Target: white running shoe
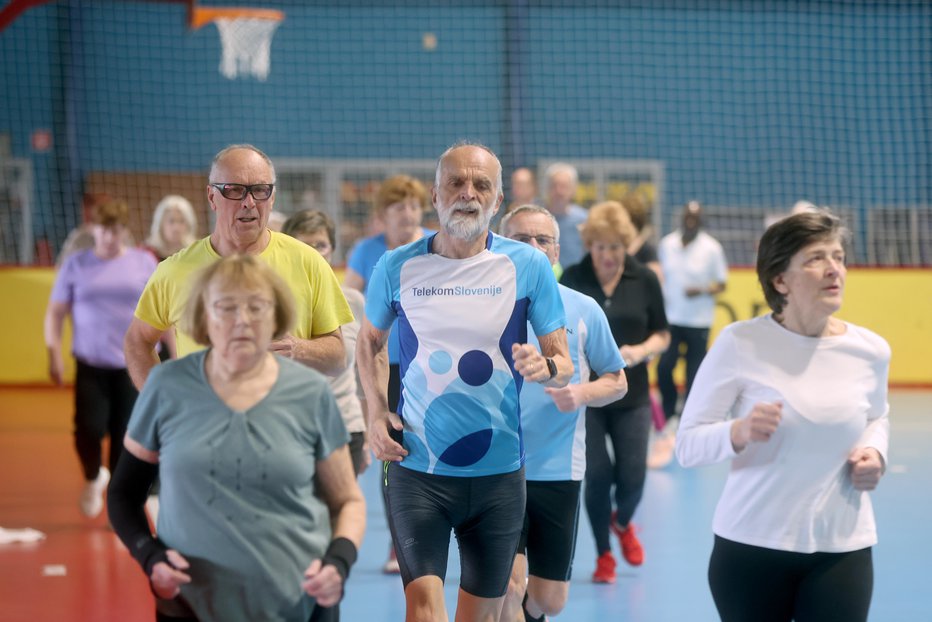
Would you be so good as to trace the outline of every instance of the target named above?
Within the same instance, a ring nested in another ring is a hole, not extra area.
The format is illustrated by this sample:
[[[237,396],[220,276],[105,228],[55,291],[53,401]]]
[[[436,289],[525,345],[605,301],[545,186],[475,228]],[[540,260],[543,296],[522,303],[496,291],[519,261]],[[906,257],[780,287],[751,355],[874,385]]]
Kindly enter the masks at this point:
[[[82,513],[89,518],[94,518],[100,514],[104,506],[104,498],[110,478],[110,471],[105,467],[101,466],[97,478],[86,483],[80,497],[79,503]]]

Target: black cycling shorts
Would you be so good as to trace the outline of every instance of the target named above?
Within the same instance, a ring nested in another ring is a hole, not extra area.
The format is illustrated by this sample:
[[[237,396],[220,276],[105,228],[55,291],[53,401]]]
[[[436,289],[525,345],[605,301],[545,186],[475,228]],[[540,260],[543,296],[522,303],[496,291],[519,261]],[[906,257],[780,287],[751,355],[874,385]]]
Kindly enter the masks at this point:
[[[497,598],[505,595],[522,526],[526,492],[523,468],[511,473],[477,477],[458,477],[429,474],[409,469],[393,462],[386,465],[383,481],[383,494],[404,586],[415,579],[430,575],[445,579],[451,529],[457,537],[461,561],[460,587],[469,594],[483,598]]]
[[[581,481],[528,481],[525,521],[517,551],[528,556],[528,574],[541,578],[556,581],[570,581],[580,510]]]

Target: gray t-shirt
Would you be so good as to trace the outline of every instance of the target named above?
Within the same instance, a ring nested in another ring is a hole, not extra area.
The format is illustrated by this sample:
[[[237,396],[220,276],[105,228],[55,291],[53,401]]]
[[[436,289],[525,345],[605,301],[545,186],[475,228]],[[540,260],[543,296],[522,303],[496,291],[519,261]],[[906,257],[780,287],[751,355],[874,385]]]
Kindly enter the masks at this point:
[[[161,540],[189,560],[192,583],[182,586],[179,599],[158,602],[158,610],[170,615],[193,614],[200,620],[307,621],[315,604],[301,589],[302,574],[312,560],[322,556],[332,536],[327,506],[315,495],[315,465],[350,439],[325,377],[290,360],[278,356],[279,375],[269,394],[245,413],[231,410],[210,387],[203,367],[207,350],[155,367],[139,395],[128,428],[128,436],[158,454],[161,485],[157,531]]]

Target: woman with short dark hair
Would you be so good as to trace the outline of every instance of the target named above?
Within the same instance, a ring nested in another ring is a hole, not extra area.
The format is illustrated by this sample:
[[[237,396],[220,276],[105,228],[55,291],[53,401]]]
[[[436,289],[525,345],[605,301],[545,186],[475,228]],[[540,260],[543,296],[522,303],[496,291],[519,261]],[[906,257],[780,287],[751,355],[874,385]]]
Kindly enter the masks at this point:
[[[708,573],[713,597],[722,621],[866,621],[873,587],[871,547],[878,541],[869,492],[876,487],[885,469],[889,432],[887,390],[890,349],[886,341],[871,331],[834,317],[841,305],[846,275],[844,243],[849,234],[836,217],[824,211],[793,215],[770,226],[760,241],[756,271],[772,313],[725,327],[701,365],[683,412],[676,444],[677,459],[686,467],[731,460],[731,469],[713,520],[715,540]]]

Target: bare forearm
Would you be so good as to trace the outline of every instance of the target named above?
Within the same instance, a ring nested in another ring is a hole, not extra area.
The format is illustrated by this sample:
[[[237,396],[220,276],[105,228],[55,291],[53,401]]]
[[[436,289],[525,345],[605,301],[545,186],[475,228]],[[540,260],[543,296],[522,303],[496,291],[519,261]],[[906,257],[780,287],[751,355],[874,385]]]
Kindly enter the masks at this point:
[[[365,531],[366,511],[365,501],[361,495],[354,495],[353,497],[344,501],[335,515],[332,538],[334,539],[341,537],[349,539],[358,549],[361,545]]]
[[[365,527],[365,501],[354,475],[348,447],[344,445],[334,451],[324,460],[318,461],[316,479],[317,493],[326,503],[331,517],[332,535],[334,539],[341,537],[349,539],[358,549],[361,544]]]
[[[124,352],[128,372],[135,387],[140,390],[146,381],[150,372],[160,361],[154,348],[166,332],[158,329],[134,317],[124,338]]]
[[[643,342],[643,345],[647,351],[647,355],[646,358],[652,358],[661,354],[668,348],[670,341],[670,335],[668,331],[661,331],[652,334],[648,339]]]
[[[633,345],[623,346],[620,349],[622,355],[629,366],[636,365],[648,361],[664,352],[670,344],[670,333],[665,330],[651,334],[643,343]]]
[[[124,350],[128,372],[133,383],[137,390],[141,390],[151,371],[154,367],[160,363],[159,357],[152,346],[148,346],[141,344],[134,344],[124,343]]]
[[[55,384],[60,385],[63,383],[64,364],[61,350],[62,342],[62,331],[64,314],[61,311],[60,305],[52,305],[48,310],[45,318],[44,331],[44,336],[47,348],[49,372],[49,377]]]
[[[600,407],[605,406],[622,398],[627,392],[627,384],[626,375],[622,369],[617,372],[612,372],[604,374],[595,380],[581,385],[584,403],[589,406]]]
[[[44,337],[45,343],[50,353],[54,351],[60,353],[61,347],[64,319],[67,314],[67,308],[59,303],[50,303],[44,319]]]
[[[544,357],[552,358],[557,369],[556,375],[548,381],[542,383],[548,387],[559,388],[567,385],[573,374],[574,368],[569,353],[565,329],[561,328],[546,335],[539,337],[540,350]]]
[[[300,340],[294,357],[297,361],[322,373],[335,376],[341,373],[346,367],[346,357],[342,339],[339,333],[331,333],[306,340]]]
[[[389,368],[387,352],[384,347],[375,349],[375,344],[362,342],[361,339],[357,345],[357,365],[359,369],[359,377],[365,397],[367,425],[372,413],[384,413],[388,411],[388,404],[387,389],[389,374]]]

